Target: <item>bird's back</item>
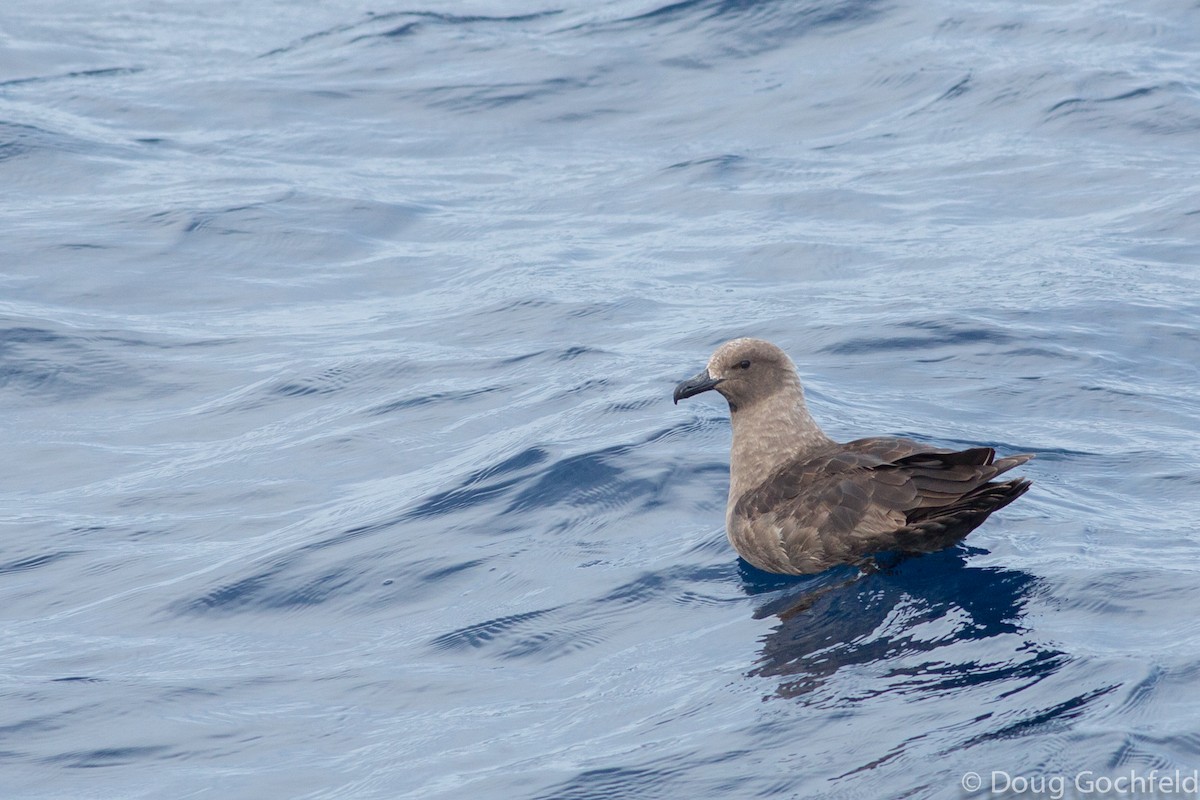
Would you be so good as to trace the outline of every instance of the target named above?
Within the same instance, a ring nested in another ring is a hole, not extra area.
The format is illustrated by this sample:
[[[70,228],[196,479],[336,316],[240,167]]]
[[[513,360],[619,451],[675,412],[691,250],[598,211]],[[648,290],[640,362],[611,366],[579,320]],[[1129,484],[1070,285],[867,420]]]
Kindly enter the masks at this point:
[[[952,544],[983,522],[987,515],[1015,499],[1028,488],[1028,481],[988,483],[997,475],[1032,458],[1024,454],[996,460],[990,447],[953,452],[894,437],[873,437],[827,447],[801,455],[779,466],[761,485],[731,500],[727,512],[727,529],[732,544],[747,561],[767,571],[801,574],[816,573],[836,564],[852,562],[882,550],[929,552]]]

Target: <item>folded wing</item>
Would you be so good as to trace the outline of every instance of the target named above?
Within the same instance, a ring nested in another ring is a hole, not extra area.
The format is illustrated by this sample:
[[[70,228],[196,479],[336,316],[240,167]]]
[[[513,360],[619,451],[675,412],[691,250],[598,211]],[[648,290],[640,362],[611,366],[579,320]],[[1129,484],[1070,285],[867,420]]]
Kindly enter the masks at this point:
[[[997,459],[992,448],[976,448],[960,451],[935,450],[904,439],[880,438],[858,440],[783,466],[758,487],[739,499],[732,511],[734,543],[752,554],[748,559],[762,568],[802,574],[821,571],[832,564],[855,560],[881,550],[929,552],[951,545],[983,522],[989,514],[1019,497],[1030,485],[1023,479],[992,483],[994,477],[1029,460],[1033,455],[1023,454]]]

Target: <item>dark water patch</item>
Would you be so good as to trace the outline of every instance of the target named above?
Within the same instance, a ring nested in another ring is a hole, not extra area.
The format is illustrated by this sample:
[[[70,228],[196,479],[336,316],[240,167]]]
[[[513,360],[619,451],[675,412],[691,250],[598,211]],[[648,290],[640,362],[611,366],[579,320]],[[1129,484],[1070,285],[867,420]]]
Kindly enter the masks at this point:
[[[765,606],[781,623],[764,638],[761,658],[750,675],[785,678],[778,688],[779,696],[796,697],[811,693],[844,668],[939,651],[956,642],[985,639],[1024,632],[1020,622],[1025,604],[1039,582],[1024,572],[995,568],[967,568],[963,552],[954,549],[901,561],[897,567],[862,576],[826,577],[816,586],[802,582],[800,591],[786,593],[786,604],[775,598]],[[890,671],[892,678],[907,678],[903,669],[916,669],[920,681],[892,680],[862,694],[857,700],[888,693],[939,692],[962,686],[1024,678],[1030,668],[1043,677],[1060,670],[1067,662],[1057,654],[1016,657],[1012,662],[981,671],[974,665],[957,665],[950,660]],[[925,624],[953,617],[953,632],[934,639],[912,633]],[[897,608],[903,608],[902,621],[886,626]]]
[[[628,23],[652,22],[657,23],[671,22],[681,19],[696,19],[707,20],[731,17],[741,18],[762,16],[761,12],[779,9],[786,5],[776,0],[679,0],[648,11],[620,19],[619,22]],[[827,15],[839,15],[835,8],[864,5],[860,2],[842,3],[810,3],[786,4],[795,7],[795,14],[822,12]]]
[[[554,786],[535,796],[534,800],[617,800],[621,798],[676,798],[689,796],[678,783],[678,777],[689,766],[680,759],[669,767],[651,768],[615,767],[587,770],[568,780]]]
[[[379,559],[379,567],[372,572],[371,581],[361,583],[363,589],[347,597],[357,613],[370,613],[377,610],[389,614],[415,599],[428,598],[434,593],[458,586],[467,587],[487,578],[486,573],[493,569],[480,570],[493,562],[490,557],[454,561],[450,556],[420,559],[397,564],[393,559]],[[451,531],[442,531],[442,535],[453,535]]]
[[[71,752],[43,759],[43,763],[68,768],[81,768],[85,769],[124,766],[137,763],[160,759],[171,750],[166,746],[135,746],[116,748],[102,748],[91,750]]]
[[[0,163],[26,154],[38,148],[41,143],[53,138],[54,134],[36,126],[0,121]]]
[[[437,494],[424,501],[410,512],[408,516],[417,518],[441,515],[461,511],[481,505],[504,493],[521,481],[518,477],[492,482],[482,486],[468,483],[458,488]]]
[[[291,611],[338,601],[375,607],[388,606],[421,593],[429,584],[448,580],[458,573],[467,572],[486,563],[485,558],[447,564],[446,558],[406,562],[398,568],[392,559],[380,555],[393,553],[397,546],[390,534],[378,540],[368,538],[386,532],[409,521],[407,514],[335,532],[299,546],[258,568],[248,568],[249,574],[223,582],[200,596],[181,600],[169,605],[166,612],[174,615],[237,614],[256,611],[269,612]],[[446,526],[438,532],[442,535],[452,535],[456,529]],[[380,586],[389,587],[381,595]],[[343,550],[340,556],[331,556],[339,550]]]
[[[1136,89],[1108,97],[1086,98],[1079,97],[1071,98],[1057,102],[1047,110],[1047,117],[1052,116],[1057,112],[1065,110],[1068,112],[1076,107],[1091,103],[1093,104],[1117,102],[1151,95],[1159,91],[1159,87],[1141,87]]]
[[[1160,87],[1142,87],[1111,97],[1097,98],[1096,102],[1102,103],[1111,102],[1116,102],[1150,95],[1160,91]]]
[[[953,663],[931,661],[918,666],[891,670],[885,676],[892,683],[887,689],[877,692],[875,696],[886,694],[914,694],[944,693],[980,685],[1019,682],[1015,688],[999,693],[996,697],[1003,698],[1017,694],[1057,673],[1070,662],[1070,658],[1060,651],[1022,647],[1016,649],[1017,655],[1009,661],[983,663],[976,661]],[[949,644],[957,640],[957,635],[952,635],[939,644]]]
[[[264,215],[267,204],[263,203],[233,205],[223,208],[189,213],[181,220],[180,229],[182,233],[189,234],[211,231],[220,235],[249,235],[264,222]],[[165,211],[162,218],[171,218]]]
[[[908,751],[913,744],[927,738],[929,734],[917,734],[893,747],[883,755],[844,773],[837,776],[835,780],[841,780],[862,773],[876,769],[893,761]],[[910,797],[917,796],[924,796],[924,792],[929,786],[922,786],[917,789],[897,796],[897,800],[905,800]],[[985,719],[990,715],[985,714],[979,719]]]
[[[258,606],[271,609],[283,609],[316,605],[325,602],[335,595],[341,593],[356,582],[357,575],[345,569],[332,573],[326,574],[310,580],[296,588],[267,595]]]
[[[477,649],[502,637],[509,636],[512,632],[533,621],[558,611],[560,607],[553,607],[504,616],[458,629],[432,639],[431,646],[439,650]]]
[[[522,363],[538,357],[548,352],[544,350],[540,350],[504,358],[499,361],[500,366],[510,366]]]
[[[736,561],[738,574],[743,592],[752,597],[761,594],[780,593],[757,608],[754,614],[754,619],[762,619],[792,611],[797,603],[809,597],[817,596],[825,589],[839,587],[862,577],[862,572],[855,566],[838,566],[814,576],[797,576],[772,573],[759,569],[738,556]]]
[[[624,412],[638,411],[664,403],[664,397],[647,397],[639,400],[625,401],[613,403],[605,407],[606,411],[619,413]]]
[[[895,350],[913,350],[983,343],[1002,344],[1011,340],[1011,336],[1000,329],[970,326],[959,323],[949,323],[937,321],[925,321],[905,324],[902,328],[915,328],[931,332],[924,336],[898,335],[855,338],[824,347],[818,352],[840,355],[856,355],[874,352],[885,352]]]
[[[381,23],[388,23],[385,31],[360,34],[350,39],[350,44],[373,39],[395,40],[415,35],[427,27],[438,26],[454,27],[456,26],[525,23],[552,17],[562,13],[558,10],[549,10],[544,12],[507,16],[463,15],[424,11],[412,11],[377,14],[369,14],[369,20],[354,27],[374,27]],[[393,24],[399,19],[409,20],[398,25]]]
[[[357,370],[352,367],[331,367],[312,377],[300,380],[286,381],[276,385],[268,390],[270,394],[288,397],[296,397],[308,395],[322,395],[336,393],[348,387],[355,379]]]
[[[729,551],[730,546],[723,525],[717,529],[709,529],[709,533],[697,537],[695,543],[688,548],[687,553],[712,555],[720,554],[727,560],[731,555]],[[743,561],[739,558],[722,566],[730,577],[738,570]],[[710,500],[706,508],[714,509],[723,508],[725,500],[723,495],[718,494]]]
[[[617,321],[634,311],[652,312],[662,306],[656,301],[645,297],[633,296],[622,296],[611,300],[607,299],[584,303],[572,303],[564,316],[569,319],[578,319],[597,318],[602,321]]]
[[[307,544],[300,548],[300,552],[313,551],[319,551],[339,544],[343,544],[368,535],[390,529],[404,522],[408,518],[407,514],[401,516],[355,526],[312,543]]]
[[[1119,683],[1098,688],[1075,696],[1029,715],[1022,719],[1004,726],[997,730],[984,733],[967,740],[960,747],[969,747],[986,742],[1022,738],[1028,736],[1069,730],[1068,722],[1081,716],[1093,701],[1109,694],[1119,688]]]
[[[614,352],[598,344],[598,340],[585,338],[577,339],[567,332],[589,328],[600,329],[607,322],[622,326],[629,318],[661,311],[663,305],[655,300],[634,295],[601,296],[587,302],[573,302],[548,299],[538,296],[486,305],[454,318],[453,330],[465,329],[484,332],[500,328],[515,340],[526,338],[522,334],[540,332],[535,341],[550,339],[561,341],[565,339],[568,345],[554,348],[540,348],[518,355],[529,359],[545,356],[553,357],[573,347],[583,347],[594,353],[612,356]],[[487,337],[488,343],[495,343],[495,337]]]
[[[174,607],[177,613],[193,613],[230,612],[248,610],[285,610],[318,605],[347,590],[356,583],[359,576],[345,568],[313,578],[293,587],[283,585],[282,574],[286,565],[282,564],[248,577],[225,585],[208,593],[199,599],[178,604]]]
[[[590,121],[597,120],[603,117],[616,116],[620,114],[618,110],[610,108],[599,108],[595,109],[591,109],[586,112],[568,112],[556,115],[550,116],[547,121],[556,123],[571,124]]]
[[[484,559],[476,559],[438,568],[424,572],[420,577],[421,581],[429,583],[438,583],[460,573],[470,571],[488,562]]]
[[[75,554],[79,551],[60,551],[55,553],[51,553],[19,559],[5,563],[0,563],[0,574],[5,574],[28,571],[60,561]]]
[[[598,596],[558,606],[501,617],[465,627],[437,637],[431,644],[436,648],[482,649],[486,646],[499,658],[533,658],[546,662],[601,644],[628,610],[644,608],[676,591],[676,587],[700,582],[725,583],[729,573],[724,568],[693,568],[685,567],[668,574],[647,573]],[[720,602],[738,602],[737,598],[706,598],[705,605]],[[693,593],[687,597],[670,599],[695,604],[697,596]]]
[[[948,89],[933,102],[937,103],[955,99],[967,93],[970,89],[972,80],[972,76],[968,74]]]
[[[1022,359],[1031,358],[1047,358],[1056,360],[1073,361],[1078,362],[1083,360],[1083,356],[1078,352],[1066,347],[1054,347],[1043,345],[1035,346],[1020,346],[1001,351],[1001,355]],[[1032,379],[1041,379],[1040,375]]]
[[[721,47],[704,51],[711,62],[713,56],[743,58],[783,47],[805,36],[838,29],[863,25],[879,18],[889,7],[881,0],[834,0],[827,2],[780,2],[776,0],[680,0],[650,10],[614,20],[597,23],[585,23],[572,29],[612,30],[639,33],[650,37],[654,27],[673,26],[679,36],[694,35],[693,31],[700,31],[718,41]]]
[[[82,250],[104,250],[111,249],[111,246],[92,243],[74,242],[60,244],[56,246],[61,249],[77,251]]]
[[[1200,130],[1200,116],[1193,101],[1188,96],[1190,89],[1176,81],[1115,91],[1112,95],[1099,90],[1090,96],[1077,96],[1058,101],[1048,107],[1043,116],[1043,124],[1061,123],[1084,126],[1091,131],[1124,129],[1157,136],[1185,134],[1193,134]],[[1124,75],[1106,76],[1113,81],[1121,79]]]
[[[309,394],[327,393],[335,390],[329,389],[323,392],[320,389],[309,386],[293,383],[283,383],[271,389],[269,393],[273,394],[292,397],[303,396]]]
[[[615,461],[630,452],[632,445],[614,446],[558,460],[536,477],[533,484],[520,492],[503,512],[510,513],[560,505],[575,507],[612,507],[629,503],[639,498],[653,497],[661,488],[661,481],[632,475]]]
[[[700,417],[694,417],[657,430],[653,432],[644,438],[643,444],[649,444],[666,441],[690,434],[705,431],[715,427],[728,427],[729,421],[727,414]],[[666,396],[657,401],[666,406]],[[698,466],[701,464],[697,463],[692,466]]]
[[[586,88],[590,83],[587,79],[553,77],[536,81],[449,85],[419,90],[414,95],[423,100],[429,107],[469,113],[489,112],[516,104],[555,97],[569,91]]]
[[[190,252],[203,252],[207,262],[241,270],[246,260],[256,260],[258,274],[265,278],[274,270],[294,281],[297,277],[294,263],[306,257],[321,260],[369,250],[375,241],[392,237],[412,225],[430,210],[422,203],[373,201],[319,193],[315,191],[285,190],[252,202],[214,202],[208,207],[171,208],[145,215],[145,224],[172,231],[179,237],[173,247]],[[231,237],[240,241],[236,245],[229,243]],[[268,281],[275,284],[278,279],[273,275]],[[256,238],[241,242],[249,234]]]
[[[721,563],[710,566],[682,567],[672,573],[672,577],[685,587],[692,585],[710,585],[724,589],[736,584],[736,571],[731,564]],[[731,595],[725,594],[717,595],[703,594],[699,589],[684,589],[672,597],[672,601],[687,606],[696,603],[708,606],[718,603],[736,602],[741,603],[746,601],[742,595]]]
[[[459,402],[481,396],[508,390],[512,387],[497,385],[477,389],[456,391],[435,392],[386,403],[371,409],[369,413],[373,415],[384,415],[398,411],[432,405],[453,405]]]
[[[44,76],[33,76],[22,78],[17,78],[0,81],[0,88],[32,84],[44,83],[83,78],[101,78],[120,77],[138,74],[144,71],[144,67],[113,67],[73,71]]]
[[[461,15],[442,12],[424,11],[411,11],[383,13],[370,13],[371,21],[386,21],[403,17],[413,17],[451,26],[484,23],[499,23],[504,24],[529,22],[559,16],[563,11],[556,9],[551,9],[545,11],[522,14],[497,16],[476,14]]]
[[[725,172],[737,167],[744,165],[747,160],[743,155],[732,154],[721,155],[679,162],[669,165],[666,170],[679,170],[700,167],[712,168],[720,172]]]
[[[1128,713],[1149,707],[1155,695],[1163,688],[1168,671],[1160,666],[1154,665],[1144,679],[1130,687],[1125,697],[1120,704],[1119,710]]]
[[[1195,759],[1200,753],[1200,734],[1189,732],[1181,732],[1174,735],[1138,733],[1131,733],[1127,735],[1125,743],[1112,760],[1109,766],[1114,769],[1129,764],[1144,764],[1147,771],[1152,768],[1162,769],[1175,766],[1180,760],[1187,764],[1195,764]],[[1168,757],[1166,753],[1178,753],[1181,757],[1178,761]]]
[[[352,43],[360,41],[364,39],[373,38],[398,39],[416,33],[421,27],[420,23],[414,21],[392,28],[381,33],[358,37],[351,40]]]
[[[604,637],[595,629],[589,628],[580,623],[568,623],[559,627],[530,633],[519,638],[507,646],[499,653],[500,657],[507,659],[537,658],[542,661],[550,661],[600,644]]]
[[[601,607],[607,607],[611,604],[634,604],[648,601],[655,597],[662,595],[673,582],[658,574],[646,574],[630,582],[618,587],[598,601]]]
[[[199,599],[176,604],[173,609],[178,613],[188,613],[205,612],[213,610],[237,610],[255,604],[257,599],[268,592],[271,579],[281,572],[285,565],[282,564],[273,569],[261,572],[254,575],[222,586],[209,592]]]
[[[354,587],[367,584],[363,565],[351,562],[336,568],[324,564],[319,574],[312,577],[290,579],[286,576],[299,566],[301,556],[297,553],[278,558],[275,562],[249,576],[226,583],[198,598],[174,603],[169,609],[176,614],[201,614],[241,612],[247,610],[274,611],[298,609],[322,604],[338,596],[350,593]]]
[[[578,345],[569,347],[557,353],[556,360],[560,362],[571,361],[587,355],[602,354],[605,352],[599,349]]]
[[[45,715],[7,724],[0,725],[0,739],[12,737],[21,738],[26,738],[34,734],[50,732],[60,730],[66,726],[61,713],[52,715]],[[36,699],[44,699],[45,695],[39,692]],[[11,695],[5,699],[13,699]]]
[[[756,179],[752,169],[763,169],[760,164],[744,156],[733,154],[726,154],[704,158],[675,163],[665,168],[665,172],[674,173],[679,180],[685,181],[687,185],[705,189],[720,187],[732,190],[736,190]]]
[[[503,493],[520,481],[520,477],[492,480],[501,476],[527,470],[549,458],[549,452],[540,447],[531,447],[494,465],[472,473],[455,488],[435,494],[422,501],[404,516],[408,518],[422,518],[441,515],[477,506]]]
[[[608,592],[595,602],[598,608],[616,612],[623,606],[638,605],[653,602],[657,599],[666,599],[673,603],[684,605],[700,604],[705,605],[734,602],[744,604],[745,598],[741,596],[702,594],[696,589],[680,588],[708,585],[725,589],[731,585],[734,572],[728,563],[703,567],[682,565],[672,568],[665,573],[647,573]]]
[[[1169,747],[1163,747],[1161,741],[1155,741],[1155,737],[1144,737],[1130,733],[1105,766],[1110,770],[1118,770],[1133,767],[1138,772],[1145,775],[1156,769],[1164,774],[1174,766],[1173,760],[1161,751],[1173,749]],[[1186,745],[1178,749],[1187,751]]]
[[[324,44],[323,40],[354,30],[363,23],[350,23],[338,25],[308,34],[287,45],[270,50],[257,56],[258,59],[266,59],[281,55],[292,53],[305,48],[305,46],[313,43]]]
[[[18,326],[0,330],[0,389],[12,391],[18,394],[56,400],[77,400],[112,391],[127,389],[142,383],[142,376],[131,367],[113,357],[107,349],[98,349],[87,336],[69,336],[44,328]]]
[[[74,163],[79,164],[81,159],[89,161],[94,165],[108,165],[139,156],[143,151],[130,143],[115,141],[88,128],[72,127],[70,122],[62,116],[54,116],[58,128],[0,120],[0,164],[42,154],[70,154]],[[45,163],[58,169],[63,161],[50,158]],[[15,83],[41,83],[43,78],[22,79]],[[56,77],[45,80],[56,80],[84,75],[84,73]],[[22,182],[31,181],[43,173],[31,173]],[[49,239],[61,239],[62,225],[55,232],[60,234]],[[59,186],[53,181],[46,186]],[[68,171],[73,177],[78,174]],[[63,186],[56,190],[65,190]],[[1,91],[5,84],[0,84]]]
[[[713,0],[677,0],[649,11],[622,18],[615,22],[630,23],[651,22],[658,23],[670,21],[686,16],[691,12],[700,9],[707,9],[713,5]]]
[[[522,489],[503,512],[513,513],[560,505],[579,507],[614,507],[642,501],[643,507],[653,507],[659,500],[661,493],[680,471],[691,474],[698,470],[707,471],[711,464],[662,464],[649,475],[631,470],[624,459],[643,447],[696,427],[696,422],[686,422],[648,434],[635,444],[619,444],[559,459],[533,478],[532,485]]]
[[[57,343],[68,341],[69,338],[50,330],[32,327],[13,327],[0,330],[0,356],[4,356],[13,344],[34,344]]]
[[[738,602],[738,599],[703,593],[696,591],[687,590],[680,593],[673,601],[681,605],[709,606],[726,604],[732,602]],[[711,578],[714,582],[728,578],[728,570],[722,570]]]
[[[2,162],[16,158],[28,152],[29,148],[22,145],[16,142],[9,141],[7,142],[0,142],[0,162]]]
[[[590,393],[608,386],[611,382],[606,378],[591,378],[567,388],[563,389],[558,396],[561,397],[567,397],[581,395]]]
[[[527,297],[519,299],[503,302],[486,307],[480,310],[479,314],[507,314],[513,311],[542,309],[559,306],[563,304],[540,297]]]

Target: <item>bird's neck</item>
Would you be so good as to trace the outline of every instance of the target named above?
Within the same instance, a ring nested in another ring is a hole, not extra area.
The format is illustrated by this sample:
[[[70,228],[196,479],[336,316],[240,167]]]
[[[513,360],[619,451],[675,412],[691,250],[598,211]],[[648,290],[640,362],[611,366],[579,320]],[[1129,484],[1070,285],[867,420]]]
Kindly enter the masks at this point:
[[[801,388],[797,385],[775,393],[755,403],[731,411],[733,437],[730,464],[730,499],[734,500],[763,483],[772,472],[783,464],[803,454],[821,449],[832,443],[808,412]]]

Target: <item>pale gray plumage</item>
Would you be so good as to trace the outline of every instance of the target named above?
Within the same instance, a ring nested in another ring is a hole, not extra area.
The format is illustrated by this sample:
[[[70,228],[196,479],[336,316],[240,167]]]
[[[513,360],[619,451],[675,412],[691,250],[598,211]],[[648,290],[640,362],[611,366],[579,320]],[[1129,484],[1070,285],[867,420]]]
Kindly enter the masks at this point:
[[[742,338],[725,343],[714,352],[705,371],[675,387],[674,402],[714,388],[729,402],[733,431],[726,527],[731,544],[744,559],[759,569],[783,574],[811,574],[841,563],[857,563],[880,551],[933,552],[959,541],[995,511],[1016,499],[1031,486],[1028,480],[989,481],[1034,457],[1026,453],[995,459],[994,449],[983,447],[954,452],[899,438],[867,438],[840,444],[826,436],[808,412],[795,366],[781,348],[760,339]]]

